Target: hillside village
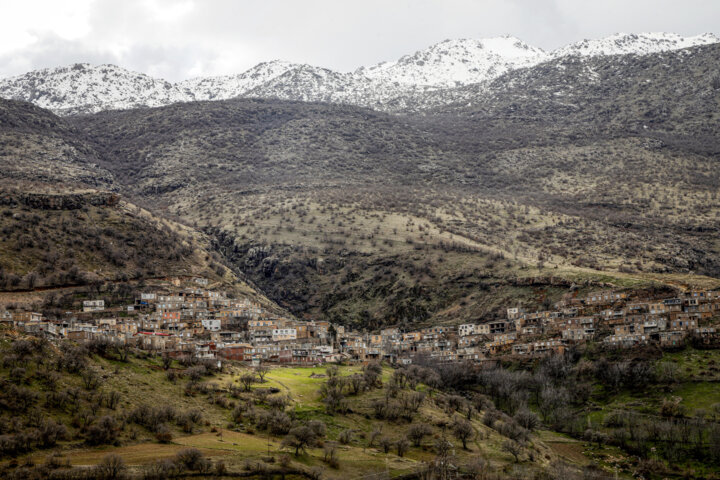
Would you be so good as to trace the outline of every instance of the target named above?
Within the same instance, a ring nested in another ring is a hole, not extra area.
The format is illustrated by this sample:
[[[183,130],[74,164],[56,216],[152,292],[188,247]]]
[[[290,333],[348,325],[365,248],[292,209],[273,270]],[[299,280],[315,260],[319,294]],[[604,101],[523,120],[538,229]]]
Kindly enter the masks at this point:
[[[333,362],[361,362],[378,359],[401,364],[411,364],[415,358],[422,357],[444,362],[475,361],[506,355],[535,356],[561,352],[576,343],[597,342],[607,347],[626,348],[647,344],[656,344],[663,347],[679,346],[690,337],[702,343],[714,344],[720,341],[717,328],[720,315],[720,290],[690,291],[673,297],[641,298],[634,294],[607,290],[590,293],[583,297],[568,295],[551,310],[530,312],[518,307],[506,308],[506,318],[456,326],[434,326],[413,331],[390,328],[371,333],[356,331],[324,321],[303,321],[274,314],[248,298],[232,298],[226,291],[210,289],[206,278],[172,278],[139,293],[131,305],[106,305],[103,299],[84,299],[81,310],[66,312],[61,320],[46,320],[40,312],[0,309],[0,322],[27,333],[57,339],[66,338],[77,341],[99,339],[165,354],[172,357],[191,356],[196,358],[286,364],[315,364]]]

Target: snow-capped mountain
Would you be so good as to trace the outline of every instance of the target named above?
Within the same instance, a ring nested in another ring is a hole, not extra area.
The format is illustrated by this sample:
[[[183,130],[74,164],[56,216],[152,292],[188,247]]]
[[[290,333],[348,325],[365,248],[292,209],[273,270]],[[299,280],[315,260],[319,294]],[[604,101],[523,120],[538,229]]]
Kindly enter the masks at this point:
[[[351,74],[337,72],[329,69],[314,67],[307,65],[300,65],[247,92],[245,96],[254,97],[271,97],[289,100],[312,101],[321,101],[335,103],[358,103],[362,100],[354,97],[364,89],[366,82]]]
[[[352,73],[342,73],[327,69],[303,65],[292,69],[264,84],[244,94],[245,97],[276,98],[286,100],[338,103],[343,103],[385,110],[392,109],[387,107],[393,99],[413,94],[418,95],[434,87],[416,85],[393,83],[379,79],[369,78],[356,72]]]
[[[453,92],[459,87],[474,85],[473,92],[482,91],[484,85],[511,71],[535,66],[547,61],[565,57],[587,58],[611,55],[646,55],[720,42],[720,37],[710,34],[688,37],[667,33],[643,33],[639,34],[618,34],[597,40],[585,40],[548,52],[510,36],[482,39],[447,40],[393,61],[360,68],[348,74],[323,68],[280,61],[264,62],[241,74],[191,79],[175,84],[111,65],[92,66],[85,64],[39,70],[0,81],[0,97],[29,101],[62,115],[93,113],[104,110],[162,106],[178,102],[202,100],[220,100],[243,96],[354,104],[389,111],[396,111],[409,108],[416,110],[438,106],[438,102],[458,98]]]
[[[451,87],[480,82],[495,78],[512,69],[532,66],[545,60],[549,57],[543,50],[529,45],[514,37],[507,36],[498,38],[446,40],[410,55],[406,55],[394,62],[385,62],[369,67],[360,68],[355,72],[369,78],[389,83],[444,87]]]
[[[368,67],[362,67],[350,74],[346,74],[309,66],[297,66],[244,94],[250,97],[277,98],[289,100],[345,103],[389,111],[421,110],[440,106],[446,101],[455,103],[464,96],[457,88],[469,85],[477,85],[472,91],[476,94],[492,81],[513,70],[535,66],[547,61],[564,57],[588,57],[628,54],[644,55],[720,42],[720,38],[708,34],[692,37],[682,37],[676,34],[648,33],[635,35],[620,34],[594,41],[588,46],[581,42],[550,52],[531,46],[517,38],[508,36],[485,39],[446,40],[393,62],[384,62]]]
[[[155,107],[188,100],[187,96],[171,83],[113,65],[92,66],[88,64],[75,64],[70,66],[45,69],[34,71],[18,76],[0,80],[0,97],[27,101],[60,114],[95,113],[103,110],[126,109],[140,107]]]
[[[572,55],[590,57],[599,56],[633,54],[638,55],[645,55],[711,44],[720,42],[720,38],[710,33],[689,37],[685,37],[672,33],[655,32],[651,33],[629,34],[620,33],[601,39],[580,41],[558,49],[552,52],[552,57],[557,58]]]
[[[251,90],[269,82],[279,76],[292,69],[300,67],[302,65],[277,60],[261,63],[241,74],[212,77],[202,77],[191,79],[178,83],[177,87],[189,98],[195,100],[222,100],[236,97],[242,95]]]

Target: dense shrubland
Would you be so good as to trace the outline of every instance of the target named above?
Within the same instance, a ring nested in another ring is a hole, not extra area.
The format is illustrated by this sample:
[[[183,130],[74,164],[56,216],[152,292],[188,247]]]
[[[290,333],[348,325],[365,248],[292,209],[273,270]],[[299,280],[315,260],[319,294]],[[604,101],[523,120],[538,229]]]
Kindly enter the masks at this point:
[[[466,403],[465,407],[484,411],[483,422],[521,445],[531,431],[541,427],[568,434],[598,448],[610,445],[640,459],[636,467],[644,469],[651,474],[691,474],[700,464],[705,476],[717,475],[720,448],[720,429],[717,422],[720,417],[720,403],[715,403],[707,410],[688,411],[681,398],[670,393],[683,381],[697,382],[702,380],[688,379],[675,362],[662,359],[662,355],[651,351],[649,356],[590,351],[571,351],[563,355],[554,355],[529,364],[512,364],[481,369],[459,364],[438,366],[428,362],[427,368],[439,373],[442,388],[463,392],[456,404]],[[641,398],[649,394],[658,396],[653,408],[647,402],[637,402],[635,407],[612,406],[615,398],[622,395]]]

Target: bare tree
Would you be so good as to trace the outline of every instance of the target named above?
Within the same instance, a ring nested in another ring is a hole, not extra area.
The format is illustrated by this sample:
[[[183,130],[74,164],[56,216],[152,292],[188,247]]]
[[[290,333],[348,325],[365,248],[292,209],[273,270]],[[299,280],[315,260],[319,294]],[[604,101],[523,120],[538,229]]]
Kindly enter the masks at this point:
[[[405,452],[409,449],[410,445],[409,441],[405,438],[401,438],[395,442],[397,453],[399,457],[403,457]]]
[[[519,456],[522,452],[522,445],[516,441],[508,439],[509,440],[504,441],[502,445],[502,449],[507,452],[514,456],[516,462],[519,462]]]
[[[260,381],[260,383],[264,383],[265,381],[265,377],[269,372],[270,370],[268,366],[263,365],[259,365],[259,366],[255,368],[255,372],[258,377],[259,377]]]
[[[416,423],[411,425],[408,431],[408,438],[412,441],[414,446],[418,447],[421,445],[423,438],[432,434],[432,430],[430,426],[424,423]]]
[[[470,422],[464,419],[457,419],[453,424],[453,433],[456,438],[462,442],[463,449],[467,450],[467,442],[473,438],[475,434],[475,430]]]
[[[94,469],[95,478],[106,480],[114,480],[122,478],[126,469],[126,467],[123,458],[116,454],[107,454],[102,460]]]
[[[250,391],[251,389],[251,385],[256,382],[256,376],[251,373],[246,373],[240,377],[240,380],[244,387],[246,391]]]
[[[390,449],[392,448],[393,442],[389,437],[385,436],[384,436],[380,438],[379,442],[378,442],[380,446],[386,454],[389,453]]]

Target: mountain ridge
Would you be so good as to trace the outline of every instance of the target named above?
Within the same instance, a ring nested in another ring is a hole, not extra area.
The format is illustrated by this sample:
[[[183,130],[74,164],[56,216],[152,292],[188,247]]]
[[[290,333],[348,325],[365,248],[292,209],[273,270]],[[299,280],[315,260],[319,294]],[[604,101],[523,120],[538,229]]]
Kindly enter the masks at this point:
[[[263,62],[242,73],[213,77],[200,77],[173,83],[113,65],[74,64],[69,66],[43,69],[0,80],[0,97],[28,101],[62,116],[93,113],[101,111],[164,106],[175,103],[205,100],[223,100],[242,96],[350,104],[394,112],[412,103],[421,108],[433,108],[435,104],[424,105],[423,97],[454,88],[489,82],[510,71],[530,67],[562,57],[575,56],[586,58],[611,55],[645,55],[720,42],[720,38],[710,33],[689,37],[666,33],[642,33],[638,34],[616,34],[599,40],[584,40],[547,52],[510,36],[480,39],[445,40],[392,61],[359,68],[352,72],[339,72],[330,69],[278,60]]]

